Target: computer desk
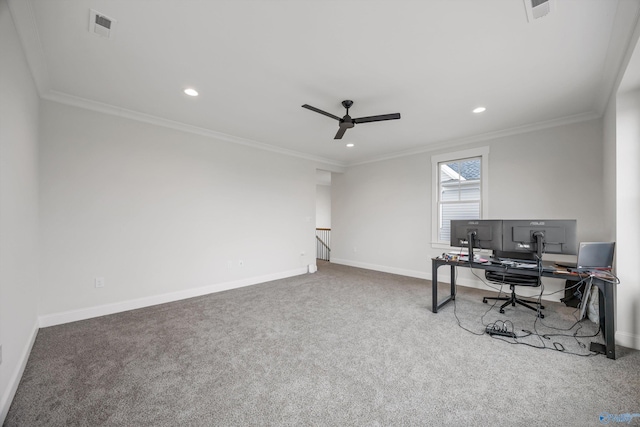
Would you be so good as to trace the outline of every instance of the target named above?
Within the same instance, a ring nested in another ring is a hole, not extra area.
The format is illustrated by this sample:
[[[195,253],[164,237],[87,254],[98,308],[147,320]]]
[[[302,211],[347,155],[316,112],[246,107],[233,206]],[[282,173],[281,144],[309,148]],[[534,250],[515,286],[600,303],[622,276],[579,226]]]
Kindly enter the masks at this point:
[[[567,274],[545,270],[540,274],[537,269],[526,269],[495,264],[471,263],[467,261],[453,261],[440,258],[432,258],[432,312],[437,313],[440,308],[455,299],[455,267],[468,268],[513,274],[554,278],[578,282],[589,275]],[[615,284],[594,276],[591,283],[599,288],[599,315],[600,327],[604,335],[605,345],[591,342],[590,350],[606,354],[607,358],[615,359]],[[438,269],[443,266],[450,266],[450,294],[441,301],[438,300]]]

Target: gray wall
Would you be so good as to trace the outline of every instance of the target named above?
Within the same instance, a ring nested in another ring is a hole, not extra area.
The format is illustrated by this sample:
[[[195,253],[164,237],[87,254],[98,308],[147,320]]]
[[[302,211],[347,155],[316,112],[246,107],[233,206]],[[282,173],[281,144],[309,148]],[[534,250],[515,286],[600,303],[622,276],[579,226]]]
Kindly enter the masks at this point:
[[[40,312],[47,324],[65,320],[65,314],[83,316],[76,310],[83,310],[107,306],[116,311],[126,308],[129,301],[140,300],[142,305],[174,299],[306,272],[308,264],[315,264],[315,166],[312,162],[69,106],[43,101],[41,111],[41,172],[42,254]],[[106,286],[98,290],[94,287],[95,277],[105,277]]]
[[[331,228],[331,185],[319,184],[316,187],[316,228]]]
[[[308,264],[315,264],[316,168],[327,169],[324,165],[129,120],[39,100],[6,1],[0,0],[0,249],[0,343],[3,347],[0,368],[0,422],[4,419],[39,325],[53,324],[201,294],[305,272]],[[637,257],[638,180],[629,173],[637,170],[640,107],[640,95],[636,91],[611,102],[603,119],[579,123],[457,147],[450,151],[489,145],[489,217],[578,218],[580,240],[618,240],[617,268],[624,283],[619,287],[617,326],[623,344],[638,347],[640,292]],[[431,155],[448,151],[438,151],[351,167],[342,174],[334,174],[331,190],[332,259],[336,262],[424,278],[430,278],[430,258],[443,251],[431,245]],[[105,277],[106,287],[95,289],[94,277]],[[462,274],[462,284],[479,285],[471,276]]]
[[[431,224],[432,214],[431,155],[447,153],[447,149],[352,167],[343,174],[336,174],[332,183],[333,200],[332,207],[333,243],[332,258],[334,262],[430,279],[430,258],[443,253],[443,248],[432,247]],[[603,240],[608,236],[603,231],[604,220],[602,203],[587,203],[591,200],[601,201],[603,196],[602,176],[602,124],[599,119],[490,140],[464,147],[452,147],[449,152],[481,146],[489,146],[489,218],[578,219],[578,241]],[[461,272],[461,283],[476,286],[478,282],[465,272]],[[559,289],[561,281],[549,280],[549,291]],[[559,299],[561,295],[557,294],[548,299]]]
[[[0,0],[0,224],[0,343],[2,347],[2,363],[0,367],[0,425],[4,419],[16,389],[37,329],[38,267],[38,96],[6,2]]]

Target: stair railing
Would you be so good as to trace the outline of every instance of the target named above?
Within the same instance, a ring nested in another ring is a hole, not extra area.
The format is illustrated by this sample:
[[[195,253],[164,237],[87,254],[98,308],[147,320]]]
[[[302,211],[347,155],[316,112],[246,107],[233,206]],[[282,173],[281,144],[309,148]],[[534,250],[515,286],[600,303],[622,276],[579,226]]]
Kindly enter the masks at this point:
[[[316,258],[321,260],[330,261],[330,235],[331,229],[325,228],[316,228]]]

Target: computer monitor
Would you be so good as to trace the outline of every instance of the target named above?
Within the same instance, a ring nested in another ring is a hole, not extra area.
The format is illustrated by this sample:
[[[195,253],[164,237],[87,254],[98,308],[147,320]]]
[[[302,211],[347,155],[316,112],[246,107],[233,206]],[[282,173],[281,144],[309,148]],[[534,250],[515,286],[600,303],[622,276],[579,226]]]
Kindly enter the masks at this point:
[[[469,260],[473,262],[473,248],[483,249],[501,250],[503,240],[502,235],[503,229],[502,224],[502,220],[479,220],[451,220],[451,230],[450,245],[453,247],[464,247],[469,249]]]
[[[533,254],[540,260],[543,253],[564,254],[568,254],[573,255],[577,254],[577,220],[503,220],[503,233],[502,251],[511,253],[516,255],[521,254],[525,258]]]

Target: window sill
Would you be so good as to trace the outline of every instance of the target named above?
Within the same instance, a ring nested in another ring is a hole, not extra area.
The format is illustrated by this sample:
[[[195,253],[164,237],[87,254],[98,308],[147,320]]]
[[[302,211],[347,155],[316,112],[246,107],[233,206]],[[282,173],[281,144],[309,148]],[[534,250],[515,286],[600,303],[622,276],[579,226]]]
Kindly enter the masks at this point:
[[[432,242],[431,244],[432,248],[437,249],[444,249],[450,251],[448,250],[453,250],[455,249],[448,244],[440,242]]]

